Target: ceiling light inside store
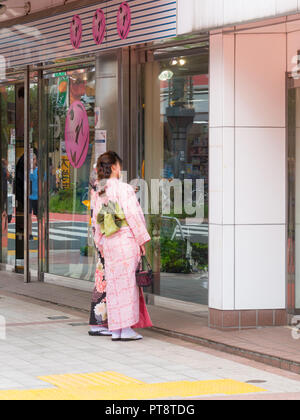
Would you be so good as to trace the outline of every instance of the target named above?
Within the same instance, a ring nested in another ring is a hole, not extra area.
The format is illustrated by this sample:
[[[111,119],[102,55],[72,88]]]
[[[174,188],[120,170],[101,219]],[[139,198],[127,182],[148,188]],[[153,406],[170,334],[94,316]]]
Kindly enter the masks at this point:
[[[174,74],[173,72],[169,70],[166,70],[160,73],[162,74],[159,75],[159,79],[160,81],[164,81],[171,80]]]
[[[186,60],[182,58],[179,60],[179,64],[182,66],[184,66],[186,64]]]
[[[177,59],[173,59],[171,63],[173,65],[171,66],[176,66],[178,64],[178,60]]]

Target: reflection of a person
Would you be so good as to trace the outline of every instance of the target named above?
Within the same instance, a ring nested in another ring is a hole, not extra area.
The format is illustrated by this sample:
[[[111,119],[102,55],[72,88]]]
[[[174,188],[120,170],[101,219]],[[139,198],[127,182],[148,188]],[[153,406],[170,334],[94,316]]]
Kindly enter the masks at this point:
[[[86,92],[86,85],[87,83],[85,79],[85,75],[82,73],[73,71],[71,75],[70,80],[70,104],[71,104],[76,101],[80,101],[83,95],[84,96]]]
[[[16,198],[20,211],[23,211],[24,205],[24,155],[22,155],[18,161],[16,167],[16,173],[15,190]]]
[[[16,107],[16,112],[17,116],[16,123],[16,137],[19,139],[24,138],[24,86],[20,86],[22,87],[19,87],[17,92]]]
[[[32,228],[32,214],[37,217],[38,215],[38,176],[37,157],[35,153],[33,156],[33,171],[30,175],[31,187],[31,193],[29,197],[30,201],[29,220],[29,233],[30,231],[29,239],[33,241]]]
[[[7,202],[7,194],[8,190],[7,185],[7,181],[9,176],[7,168],[7,161],[4,159],[2,159],[2,166],[1,170],[2,170],[1,178],[2,192],[1,190],[2,195],[1,199],[2,209],[1,207],[2,215],[2,233],[5,238],[7,231],[8,227]]]
[[[15,186],[14,188],[16,200],[16,228],[15,226],[16,232],[16,260],[24,260],[24,154],[19,159],[16,166],[16,175],[14,184]]]

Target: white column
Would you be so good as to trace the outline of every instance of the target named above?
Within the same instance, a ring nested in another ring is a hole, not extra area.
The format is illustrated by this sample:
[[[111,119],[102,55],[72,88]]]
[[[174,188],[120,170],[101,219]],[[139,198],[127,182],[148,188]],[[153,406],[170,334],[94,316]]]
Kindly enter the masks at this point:
[[[241,310],[284,309],[286,305],[286,128],[285,87],[286,57],[286,34],[278,31],[275,33],[264,33],[246,32],[235,34],[214,33],[210,38],[210,204],[210,245],[209,266],[210,280],[209,303],[210,308],[222,310]]]
[[[216,309],[225,310],[234,308],[234,203],[234,72],[234,52],[235,40],[234,35],[224,35],[220,33],[211,36],[210,41],[210,145],[209,154],[210,164],[209,183],[210,187],[209,196],[210,225],[209,236],[209,307]]]

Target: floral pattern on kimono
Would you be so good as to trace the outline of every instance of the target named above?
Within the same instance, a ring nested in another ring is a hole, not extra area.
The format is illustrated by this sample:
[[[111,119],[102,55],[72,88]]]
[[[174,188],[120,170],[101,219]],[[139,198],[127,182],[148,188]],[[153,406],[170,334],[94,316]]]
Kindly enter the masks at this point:
[[[98,262],[95,273],[95,286],[93,291],[92,298],[90,316],[90,326],[97,326],[105,328],[108,328],[107,303],[106,305],[106,290],[105,269],[104,271],[105,261],[98,250]],[[93,216],[93,206],[95,205],[96,189],[93,188],[91,191],[91,210]]]
[[[106,283],[104,273],[104,259],[99,256],[99,259],[101,259],[101,264],[103,268],[99,270],[98,265],[96,269],[95,276],[95,286],[93,291],[92,298],[90,316],[90,326],[98,326],[108,328],[108,320],[106,298]]]

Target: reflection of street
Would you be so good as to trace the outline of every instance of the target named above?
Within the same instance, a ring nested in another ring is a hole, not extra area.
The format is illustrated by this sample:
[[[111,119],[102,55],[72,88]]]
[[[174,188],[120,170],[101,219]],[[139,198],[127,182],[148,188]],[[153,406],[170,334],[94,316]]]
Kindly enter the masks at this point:
[[[62,249],[79,249],[87,245],[88,229],[87,223],[81,222],[52,222],[50,225],[49,237],[50,241],[50,250],[53,249],[57,250]]]
[[[93,282],[94,264],[93,258],[87,256],[84,250],[88,243],[88,238],[90,227],[89,223],[82,221],[55,220],[50,222],[49,243],[50,272],[55,275],[68,276],[74,278],[82,278]],[[167,297],[173,299],[207,305],[208,297],[208,273],[184,274],[161,273],[160,296]],[[31,262],[34,266],[37,264],[38,236],[38,228],[37,223],[35,220],[32,231],[34,240],[30,242],[31,257]],[[15,237],[15,223],[10,223],[8,230],[9,234],[8,239],[9,244],[8,249],[13,250]],[[203,230],[207,232],[206,226],[202,226]],[[203,236],[206,236],[204,231]]]
[[[208,299],[208,274],[183,274],[165,273],[161,273],[160,278],[160,295],[165,297],[182,301],[191,302],[203,305],[207,305]]]
[[[63,222],[52,222],[50,225],[50,233],[49,237],[50,241],[50,250],[53,249],[62,249],[66,250],[71,249],[80,249],[82,247],[87,245],[88,225],[83,222]],[[38,236],[38,227],[36,222],[33,224],[32,231],[34,242],[37,242]],[[9,237],[11,240],[15,239],[15,224],[10,224],[8,231],[10,233]]]
[[[85,222],[60,221],[50,222],[49,243],[50,273],[65,276],[69,271],[70,277],[79,278],[83,278],[87,280],[93,280],[91,273],[91,266],[90,259],[84,255],[83,250],[87,246],[88,236],[89,224]],[[32,229],[33,240],[30,241],[30,260],[32,269],[37,269],[38,239],[38,224],[33,220]],[[8,230],[8,243],[9,255],[15,255],[15,223],[10,223]]]
[[[57,214],[50,223],[49,236],[49,270],[51,274],[67,277],[78,278],[89,281],[94,281],[94,272],[95,272],[93,251],[94,249],[91,233],[91,226],[86,221],[55,220],[57,216]],[[88,257],[87,247],[90,243],[89,255]]]

